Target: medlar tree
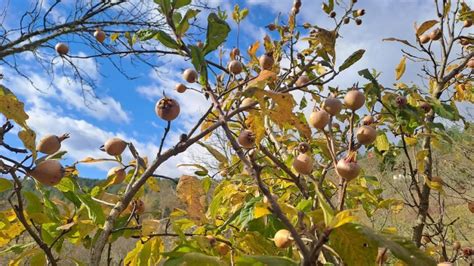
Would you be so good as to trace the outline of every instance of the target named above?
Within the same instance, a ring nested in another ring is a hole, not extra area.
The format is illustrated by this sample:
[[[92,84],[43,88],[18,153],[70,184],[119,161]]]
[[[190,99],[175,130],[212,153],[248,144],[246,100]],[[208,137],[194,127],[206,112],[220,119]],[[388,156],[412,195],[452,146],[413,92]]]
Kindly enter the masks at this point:
[[[223,265],[227,264],[312,265],[323,263],[358,265],[384,264],[388,258],[388,250],[397,259],[412,265],[434,265],[436,261],[420,251],[418,237],[413,237],[413,242],[386,231],[377,232],[357,220],[366,213],[390,208],[397,200],[383,198],[379,187],[366,176],[357,161],[358,152],[362,147],[375,150],[388,157],[396,147],[390,144],[383,130],[390,130],[405,143],[408,134],[413,138],[415,130],[429,132],[418,136],[424,138],[422,158],[427,182],[416,177],[421,174],[413,171],[415,186],[422,190],[417,206],[421,217],[427,217],[423,195],[430,192],[432,177],[429,173],[431,140],[441,127],[434,122],[435,114],[445,117],[455,107],[443,103],[442,93],[453,78],[471,62],[472,54],[462,54],[457,66],[449,67],[450,59],[443,59],[443,68],[435,59],[436,84],[429,97],[419,89],[402,86],[400,91],[382,87],[376,80],[377,75],[364,69],[359,73],[371,82],[360,88],[357,84],[347,90],[326,86],[362,57],[365,50],[357,50],[340,65],[336,65],[336,45],[341,27],[361,25],[365,10],[355,8],[356,2],[329,1],[323,4],[323,11],[336,23],[329,29],[306,23],[298,27],[297,18],[303,2],[298,0],[294,2],[286,23],[268,24],[268,29],[275,32],[263,39],[264,54],[258,56],[259,40],[249,47],[245,56],[237,47],[231,50],[228,64],[216,63],[224,59],[219,47],[225,43],[230,29],[223,11],[207,15],[206,43],[193,43],[189,36],[194,32],[188,21],[199,15],[199,11],[191,7],[189,0],[160,0],[155,2],[167,25],[166,30],[143,27],[131,37],[145,44],[162,44],[169,52],[190,60],[190,66],[183,74],[183,81],[200,84],[200,93],[211,102],[208,110],[187,134],[183,134],[179,142],[167,150],[162,149],[174,120],[179,119],[180,108],[179,100],[165,97],[156,103],[155,112],[166,124],[156,157],[150,162],[139,154],[132,143],[116,138],[105,141],[102,148],[109,158],[86,158],[64,169],[59,162],[64,153],[59,151],[61,142],[67,140],[68,135],[43,137],[36,148],[34,132],[28,127],[22,105],[10,90],[2,86],[1,113],[24,129],[18,134],[28,150],[19,149],[2,142],[3,146],[12,152],[26,153],[21,162],[1,154],[1,171],[12,178],[0,180],[11,194],[9,199],[12,209],[2,212],[2,234],[7,243],[25,231],[32,237],[36,245],[23,245],[10,250],[20,252],[19,261],[30,253],[32,259],[54,265],[69,258],[60,252],[64,241],[82,245],[91,250],[89,264],[111,263],[110,251],[117,238],[137,239],[135,248],[126,255],[123,264],[156,264],[162,261],[168,265],[191,263]],[[204,167],[195,164],[203,178],[181,176],[176,191],[187,207],[174,210],[168,218],[158,221],[146,215],[142,197],[146,189],[156,189],[156,178],[164,178],[159,165],[198,142],[219,160],[223,180],[212,181]],[[77,180],[79,173],[76,165],[83,163],[99,163],[103,161],[115,161],[120,165],[110,170],[106,181],[92,188],[81,187]],[[230,159],[204,142],[217,128],[221,129],[233,151]],[[298,105],[294,99],[297,92],[310,97],[315,106],[307,120],[302,111],[309,102],[304,96]],[[443,24],[451,7],[443,7],[446,16],[441,16],[440,21],[423,23],[417,30],[418,37],[437,23]],[[22,183],[31,177],[35,179],[37,194],[23,191]],[[235,6],[232,19],[239,24],[249,11]],[[471,19],[472,15],[464,3],[458,3],[463,6],[460,19],[451,17],[450,21]],[[50,189],[61,191],[66,201],[50,200]],[[120,156],[128,150],[135,160],[125,163]],[[9,121],[3,126],[2,137],[10,131],[13,125]],[[402,41],[433,56],[418,38],[421,48]],[[186,93],[187,85],[179,84],[175,87],[179,92]],[[111,185],[121,186],[117,194],[110,194]],[[417,100],[429,104],[427,115],[423,117],[426,104],[418,105]],[[174,240],[165,250],[164,237]],[[104,262],[102,254],[107,245],[108,255]],[[302,51],[296,49],[298,43],[305,44]],[[420,218],[422,233],[426,221]],[[449,42],[450,48],[457,39],[453,37]],[[47,154],[38,159],[37,151]],[[397,69],[401,77],[403,63]],[[417,223],[414,235],[420,230]]]

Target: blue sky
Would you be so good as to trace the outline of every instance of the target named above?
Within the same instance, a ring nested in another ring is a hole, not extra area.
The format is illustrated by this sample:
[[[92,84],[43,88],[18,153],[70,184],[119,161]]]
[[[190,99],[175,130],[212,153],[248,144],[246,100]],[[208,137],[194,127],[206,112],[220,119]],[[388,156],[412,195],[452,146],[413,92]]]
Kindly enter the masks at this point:
[[[37,131],[38,135],[70,133],[72,138],[65,141],[63,147],[69,151],[65,165],[88,156],[99,157],[106,155],[97,149],[109,137],[118,136],[134,143],[142,154],[151,157],[156,153],[163,130],[164,124],[154,113],[155,102],[161,97],[163,91],[180,101],[182,111],[179,119],[173,125],[172,131],[165,146],[170,146],[176,143],[180,134],[189,128],[211,104],[203,96],[191,91],[178,95],[173,89],[176,82],[181,82],[181,70],[191,66],[190,62],[171,57],[156,58],[157,62],[163,66],[154,71],[143,65],[132,65],[125,60],[124,69],[138,79],[128,80],[122,75],[106,60],[81,60],[76,62],[96,80],[97,88],[95,92],[101,101],[91,97],[87,98],[88,107],[83,102],[80,85],[60,74],[56,75],[53,81],[53,86],[48,86],[51,76],[43,72],[27,52],[21,56],[20,61],[24,70],[35,82],[37,89],[32,87],[26,80],[0,65],[0,70],[5,76],[3,84],[12,89],[25,104],[30,117],[29,124]],[[364,58],[330,84],[344,88],[356,82],[366,82],[357,75],[357,71],[366,68],[375,68],[383,73],[381,79],[384,84],[390,85],[394,83],[394,68],[401,58],[400,45],[380,41],[386,37],[396,37],[414,41],[413,23],[435,18],[432,1],[424,0],[360,0],[357,5],[367,11],[362,26],[356,26],[352,23],[341,32],[342,38],[337,44],[338,59],[339,63],[356,50],[363,48],[367,50]],[[287,14],[291,7],[293,0],[243,0],[239,1],[209,0],[211,6],[219,6],[230,13],[234,4],[249,8],[251,13],[241,26],[240,49],[244,50],[252,43],[258,40],[262,41],[265,34],[264,26],[274,21],[280,12],[282,20],[286,20]],[[307,21],[324,27],[330,25],[331,21],[321,9],[321,0],[305,0],[298,21],[300,25]],[[178,163],[190,163],[196,155],[204,154],[201,148],[193,147],[187,152],[169,161],[159,169],[160,174],[176,176],[190,169],[175,168]],[[18,15],[32,0],[9,1],[9,12],[4,23],[7,27],[15,27],[18,20]],[[81,175],[86,177],[103,178],[110,165],[89,165],[80,167]],[[403,81],[420,81],[413,71],[419,67],[409,61]],[[233,29],[225,50],[235,46],[236,26],[229,16],[228,22]],[[71,44],[71,54],[81,54],[86,55],[92,51],[83,47]],[[62,64],[61,59],[52,51],[47,51],[56,64],[57,74]],[[60,4],[58,10],[66,11],[73,0],[67,0]],[[61,41],[72,42],[74,38],[66,37]],[[4,8],[8,1],[1,1],[0,9]],[[45,1],[46,8],[53,1]],[[204,21],[206,15],[200,14]],[[57,14],[59,20],[62,14]]]

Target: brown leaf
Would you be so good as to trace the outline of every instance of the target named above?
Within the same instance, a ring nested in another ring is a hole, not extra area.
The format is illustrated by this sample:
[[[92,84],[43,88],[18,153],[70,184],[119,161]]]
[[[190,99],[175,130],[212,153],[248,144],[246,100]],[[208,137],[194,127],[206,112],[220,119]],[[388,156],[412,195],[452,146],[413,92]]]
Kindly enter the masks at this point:
[[[418,36],[422,35],[424,33],[432,27],[438,23],[438,21],[436,20],[430,20],[423,22],[420,26],[416,28],[416,34]],[[416,23],[415,26],[416,27]]]
[[[184,175],[180,177],[177,187],[177,194],[179,198],[186,206],[186,210],[190,218],[197,221],[204,222],[206,221],[205,213],[206,207],[206,195],[200,180],[197,177]]]

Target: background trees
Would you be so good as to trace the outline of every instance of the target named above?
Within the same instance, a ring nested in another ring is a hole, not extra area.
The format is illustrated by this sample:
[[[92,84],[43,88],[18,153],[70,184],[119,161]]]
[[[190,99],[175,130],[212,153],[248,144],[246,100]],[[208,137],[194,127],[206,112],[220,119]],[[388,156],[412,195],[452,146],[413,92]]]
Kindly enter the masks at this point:
[[[453,250],[447,245],[456,240],[446,234],[457,220],[446,220],[442,196],[431,191],[440,191],[449,184],[436,178],[433,172],[433,145],[452,139],[437,117],[455,121],[461,119],[455,103],[460,100],[472,100],[472,64],[471,37],[462,34],[474,16],[465,2],[437,3],[439,19],[424,22],[416,28],[414,41],[389,38],[412,48],[415,52],[402,50],[405,56],[396,68],[397,81],[404,75],[407,58],[427,63],[419,72],[429,80],[427,89],[398,82],[392,89],[377,82],[378,72],[365,69],[358,72],[369,83],[345,88],[326,86],[363,57],[365,49],[357,49],[340,64],[336,63],[336,46],[341,28],[360,26],[365,12],[352,1],[340,5],[331,1],[324,3],[323,10],[335,22],[329,29],[307,23],[300,27],[297,20],[302,4],[295,0],[287,19],[267,26],[274,34],[254,43],[247,51],[232,49],[229,62],[223,62],[219,48],[227,39],[230,29],[224,12],[208,12],[206,29],[191,27],[192,21],[202,14],[188,1],[161,0],[152,5],[159,11],[160,28],[147,18],[148,24],[140,24],[143,16],[135,17],[133,21],[114,19],[120,33],[112,36],[120,47],[91,56],[110,56],[131,53],[139,59],[142,53],[170,54],[190,60],[189,68],[183,72],[183,87],[198,82],[198,91],[209,100],[210,108],[169,150],[163,146],[179,110],[175,101],[165,96],[156,105],[157,115],[165,121],[166,126],[154,158],[144,158],[131,142],[119,139],[104,143],[105,158],[86,158],[60,171],[57,161],[65,154],[56,149],[46,156],[36,156],[35,134],[28,126],[22,104],[9,89],[2,86],[2,114],[22,129],[18,135],[26,149],[2,144],[11,154],[2,156],[1,172],[12,179],[2,179],[12,209],[2,212],[4,239],[9,242],[26,230],[35,243],[15,247],[10,250],[21,253],[19,260],[29,252],[36,260],[54,265],[63,260],[75,260],[60,252],[64,242],[78,243],[91,251],[90,265],[111,261],[110,251],[118,238],[136,239],[136,245],[124,259],[124,264],[155,264],[162,260],[177,264],[190,260],[213,264],[249,264],[254,263],[315,265],[316,261],[360,265],[383,264],[388,250],[397,259],[409,264],[429,265],[439,261],[456,261],[459,257],[459,248]],[[194,164],[202,178],[182,176],[175,189],[184,206],[160,221],[144,212],[142,199],[146,190],[158,190],[156,178],[169,178],[160,169],[163,163],[199,142],[218,160],[219,173],[225,178],[213,182],[204,166]],[[385,197],[378,177],[368,176],[358,161],[368,151],[375,153],[389,168],[401,154],[406,167],[404,174],[410,181],[408,189],[402,192],[402,202],[417,212],[411,242],[397,236],[393,229],[362,222],[380,209],[395,210],[402,208],[400,199]],[[5,65],[12,55],[41,46],[60,35],[57,28],[47,28],[48,11],[43,16],[43,30],[34,27],[22,36],[26,41],[32,33],[39,35],[42,42],[22,44],[22,37],[4,45]],[[115,162],[119,168],[112,170],[105,181],[90,188],[79,184],[77,164]],[[73,20],[80,36],[89,29],[86,39],[90,41],[92,28],[87,28],[90,13],[104,16],[94,25],[105,23],[108,10],[123,3],[102,2],[77,11],[79,19]],[[204,142],[218,128],[222,130],[227,150],[225,154]],[[420,250],[424,233],[439,246],[440,250]],[[249,11],[236,6],[231,18],[239,25]],[[37,180],[35,193],[22,191],[22,183],[31,177]],[[438,196],[439,218],[430,213],[430,196]],[[160,43],[167,49],[138,51],[131,46],[138,42],[145,49]],[[66,200],[49,200],[50,189],[60,191]],[[295,101],[295,92],[304,93],[312,100]],[[315,108],[307,120],[302,110],[309,104]],[[2,136],[10,132],[13,126],[8,120],[3,127]],[[205,43],[196,42],[192,34],[205,34]],[[128,162],[121,157],[125,149],[134,159]],[[22,159],[11,157],[13,153],[26,154]],[[66,23],[61,34],[66,34],[71,25]],[[465,202],[472,199],[455,191]],[[65,61],[71,59],[65,52],[60,54]],[[469,258],[471,250],[467,249],[463,256]],[[256,54],[261,45],[265,53]],[[40,171],[45,163],[52,166]],[[60,180],[52,180],[60,172]]]

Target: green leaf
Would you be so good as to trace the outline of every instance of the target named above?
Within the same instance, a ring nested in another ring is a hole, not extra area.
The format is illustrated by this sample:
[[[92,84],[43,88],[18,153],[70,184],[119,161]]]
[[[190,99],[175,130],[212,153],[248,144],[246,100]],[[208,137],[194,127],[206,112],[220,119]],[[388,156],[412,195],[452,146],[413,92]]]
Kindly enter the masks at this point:
[[[155,33],[154,38],[157,40],[162,44],[167,47],[173,49],[178,49],[179,47],[178,43],[170,36],[165,32],[161,30],[159,30]]]
[[[42,203],[40,199],[37,195],[30,191],[26,191],[22,193],[27,202],[27,206],[26,209],[30,215],[31,214],[41,212],[43,212],[43,207]]]
[[[206,42],[203,50],[205,55],[217,49],[219,45],[221,45],[226,39],[230,30],[229,25],[223,20],[218,17],[215,13],[211,13],[208,17],[207,36]]]
[[[168,15],[168,14],[171,10],[171,4],[170,0],[154,0],[154,2],[160,6],[160,11],[161,11],[163,15]]]
[[[363,49],[359,49],[361,50],[358,50],[348,57],[339,68],[339,71],[342,71],[348,68],[361,59],[365,52],[365,50]]]
[[[442,103],[438,100],[434,100],[432,105],[434,112],[440,116],[441,117],[448,119],[452,121],[456,121],[460,118],[458,109],[455,106]]]
[[[219,162],[223,163],[227,163],[228,161],[227,157],[216,149],[210,145],[204,143],[200,141],[199,140],[198,144],[205,148],[206,148],[206,150],[210,152]]]
[[[190,252],[188,253],[184,253],[182,256],[169,259],[164,263],[164,266],[179,266],[183,265],[192,266],[222,266],[227,265],[226,263],[221,260],[217,257],[210,256],[200,253],[194,252]]]
[[[0,178],[0,193],[10,189],[13,188],[13,184],[12,181],[4,178]]]
[[[298,263],[290,259],[285,257],[269,256],[245,256],[241,257],[236,258],[236,265],[241,266],[261,266],[268,265],[289,266],[295,266],[299,265]]]
[[[326,201],[325,197],[319,189],[320,188],[316,187],[317,191],[318,199],[319,199],[319,203],[323,211],[324,219],[326,227],[327,226],[330,224],[334,217],[334,212]]]
[[[191,2],[191,0],[173,0],[172,2],[172,6],[174,9],[178,9],[185,6],[189,5]]]
[[[406,58],[404,55],[401,60],[397,66],[395,70],[396,74],[396,80],[399,80],[403,75],[406,69]]]
[[[338,253],[348,266],[355,265],[374,265],[377,254],[378,247],[384,247],[389,249],[395,256],[409,265],[436,265],[436,263],[419,249],[415,247],[411,241],[392,235],[379,234],[367,227],[360,225],[348,223],[333,230],[330,236],[330,246]]]
[[[185,34],[189,28],[189,21],[190,19],[195,17],[200,11],[201,10],[193,9],[188,9],[186,12],[185,16],[181,19],[181,21],[176,28],[176,31],[178,35],[183,36],[184,32]]]
[[[100,205],[92,199],[90,195],[86,194],[76,193],[77,198],[82,202],[87,209],[88,211],[88,216],[93,220],[95,224],[102,225],[105,221],[105,216],[103,211]]]

